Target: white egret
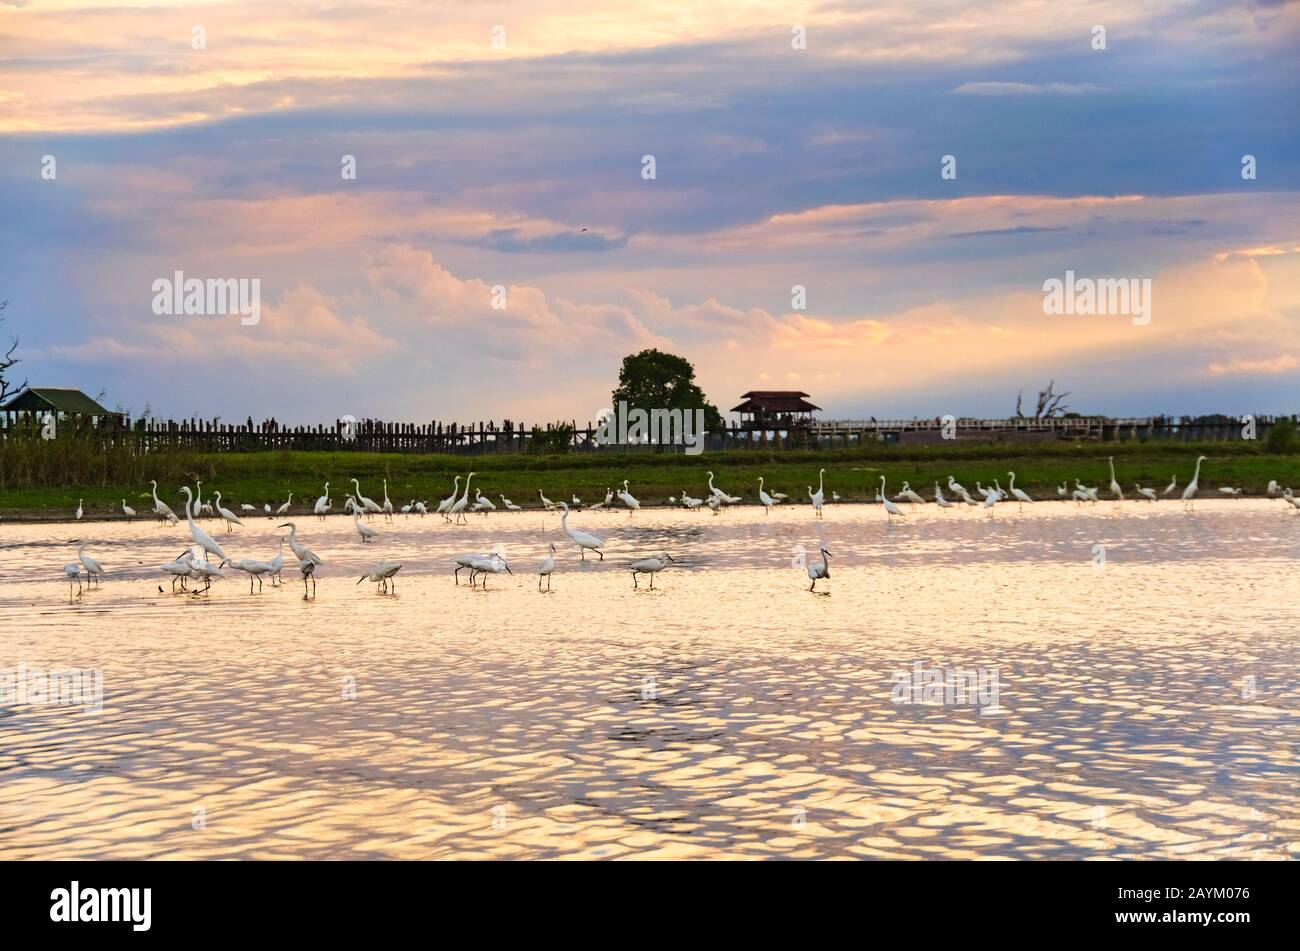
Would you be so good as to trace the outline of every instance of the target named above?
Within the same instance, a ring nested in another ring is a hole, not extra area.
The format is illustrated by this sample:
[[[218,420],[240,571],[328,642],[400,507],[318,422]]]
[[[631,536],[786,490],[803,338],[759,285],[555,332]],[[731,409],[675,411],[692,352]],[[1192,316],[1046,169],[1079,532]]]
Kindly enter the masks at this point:
[[[192,592],[196,595],[206,592],[211,588],[212,579],[224,579],[225,575],[220,565],[213,565],[206,561],[195,560],[191,557],[190,564],[191,570],[190,577],[204,580],[204,588]]]
[[[325,563],[309,549],[297,543],[296,538],[296,525],[292,522],[286,522],[278,526],[278,528],[289,528],[290,532],[288,542],[291,550],[299,561],[310,561],[317,565],[322,565]]]
[[[436,514],[442,515],[447,521],[447,513],[453,504],[456,502],[459,490],[460,475],[456,475],[454,483],[453,491],[451,495],[441,501],[436,508]]]
[[[682,504],[689,510],[697,510],[703,503],[703,499],[691,497],[684,489],[682,492]]]
[[[128,517],[134,517],[137,511],[126,503],[125,499],[122,499],[122,509],[124,514]]]
[[[373,528],[360,522],[359,513],[354,509],[353,513],[354,525],[356,531],[363,543],[367,543],[373,539],[377,533]]]
[[[93,582],[98,584],[100,576],[104,574],[104,569],[96,559],[86,554],[84,550],[86,546],[83,542],[79,547],[77,553],[79,561],[86,570],[88,582]]]
[[[547,511],[551,511],[556,508],[556,504],[547,498],[540,488],[538,491],[539,497],[544,507]]]
[[[905,481],[901,490],[896,499],[901,497],[915,504],[924,504],[925,500],[920,495],[910,488],[910,483]]]
[[[313,512],[321,520],[325,520],[325,517],[331,506],[330,499],[330,484],[328,481],[324,483],[324,491],[322,496],[318,497],[313,507]]]
[[[384,593],[389,593],[391,583],[391,591],[395,592],[395,575],[402,567],[401,563],[380,561],[358,580],[357,585],[366,580],[376,583]]]
[[[270,569],[268,574],[273,577],[276,584],[279,584],[281,580],[281,574],[284,562],[283,549],[284,544],[283,539],[280,539],[277,555],[272,558],[268,563]]]
[[[83,588],[80,580],[80,575],[82,568],[78,562],[69,562],[63,567],[63,571],[69,582],[70,598],[72,594],[72,581],[76,578],[78,586],[78,595],[82,592]]]
[[[1177,483],[1176,474],[1171,477],[1171,481],[1167,487],[1163,490],[1162,494],[1167,496],[1175,490]]]
[[[293,492],[289,492],[287,501],[278,508],[275,513],[276,517],[281,517],[289,511],[291,505]]]
[[[78,506],[75,512],[75,519],[80,520],[83,516],[82,499],[79,500]]]
[[[417,501],[415,504],[415,509],[420,515],[422,517],[428,514],[428,510],[424,501]]]
[[[1280,489],[1279,483],[1275,480],[1270,480],[1266,488],[1266,492],[1269,497],[1274,497],[1278,496]]]
[[[1012,471],[1008,473],[1009,477],[1009,492],[1020,504],[1020,509],[1023,510],[1023,504],[1027,502],[1033,503],[1035,500],[1022,490],[1015,488],[1014,483],[1015,477],[1015,473]]]
[[[708,482],[711,494],[724,504],[734,504],[741,501],[741,497],[737,496],[731,496],[722,490],[717,488],[713,485],[714,475],[711,471],[707,472],[708,478]]]
[[[387,481],[385,477],[383,481],[383,486],[384,498],[382,506],[384,516],[386,521],[391,522],[393,515],[393,506],[389,498],[387,490]]]
[[[400,511],[409,518],[409,514],[413,509],[415,504],[415,500],[413,498],[409,503],[401,507]]]
[[[666,568],[668,564],[675,561],[668,552],[663,552],[658,555],[640,559],[632,562],[629,566],[634,582],[634,588],[638,588],[638,574],[645,573],[650,575],[650,589],[653,590],[655,575]]]
[[[502,504],[507,511],[522,511],[521,507],[513,502],[502,494],[501,493]]]
[[[580,548],[582,560],[585,560],[585,551],[589,549],[597,553],[602,562],[604,553],[600,550],[605,544],[603,540],[593,535],[574,529],[570,529],[567,525],[567,519],[569,512],[567,504],[561,502],[559,506],[563,512],[562,519],[562,529],[569,538]]]
[[[623,486],[623,491],[617,493],[618,497],[629,510],[629,518],[633,512],[641,507],[639,501],[631,495],[628,490],[629,486],[629,481],[624,479]]]
[[[1135,487],[1138,494],[1152,502],[1157,501],[1158,498],[1154,489],[1148,488],[1143,488],[1139,483],[1135,483]]]
[[[238,525],[243,526],[242,520],[231,511],[221,506],[221,492],[214,492],[215,504],[215,510],[220,517],[225,521],[226,525],[227,535],[233,532],[233,525]]]
[[[357,504],[361,506],[368,518],[375,514],[382,514],[383,510],[374,500],[367,497],[362,494],[359,487],[359,481],[353,477],[352,481],[355,491],[355,496]]]
[[[935,503],[941,508],[951,508],[954,504],[944,496],[937,480],[934,484]]]
[[[538,570],[539,577],[538,586],[540,592],[542,589],[541,584],[542,578],[545,578],[547,583],[547,590],[550,590],[551,584],[551,579],[555,566],[555,559],[556,549],[554,543],[549,543],[549,553],[542,561]]]
[[[1202,462],[1208,458],[1202,455],[1197,458],[1194,474],[1192,479],[1184,489],[1182,495],[1182,499],[1184,503],[1184,509],[1191,511],[1194,507],[1194,499],[1199,489],[1199,475]]]
[[[1220,487],[1219,492],[1225,494],[1231,497],[1239,497],[1244,494],[1244,490],[1240,487],[1236,488],[1230,487]]]
[[[209,535],[195,523],[192,513],[193,507],[193,500],[191,491],[188,486],[183,486],[178,490],[186,496],[185,509],[187,518],[187,522],[193,541],[203,548],[205,552],[215,555],[223,561],[227,561],[228,557],[219,544]]]
[[[575,494],[572,497],[572,505],[576,508],[580,507],[582,503],[580,498]]]
[[[890,522],[896,516],[904,518],[907,517],[898,506],[886,496],[885,491],[886,479],[883,474],[880,478],[880,486],[877,492],[877,500],[883,504]]]
[[[819,565],[811,561],[807,563],[806,568],[808,576],[811,580],[810,591],[814,591],[816,581],[830,578],[828,558],[830,557],[830,552],[825,548],[821,546],[820,551],[822,558],[822,563]]]
[[[779,502],[784,502],[788,500],[788,495],[784,493],[775,491],[771,493],[773,498]]]
[[[243,512],[247,513],[256,511],[256,507],[254,505],[247,503],[242,503],[240,507]]]
[[[719,515],[720,513],[722,503],[721,498],[717,495],[710,495],[705,502],[705,503],[712,511],[715,516]]]
[[[268,518],[273,516],[272,508],[269,502],[264,503],[264,511]]]
[[[759,490],[758,494],[760,502],[765,508],[766,512],[770,514],[771,509],[774,505],[778,504],[776,500],[765,491],[764,486],[764,479],[761,475],[758,480]]]
[[[472,470],[467,476],[463,495],[451,505],[447,514],[456,516],[456,521],[464,521],[464,510],[468,504],[470,481],[475,474]]]
[[[1111,477],[1109,488],[1112,495],[1117,503],[1123,501],[1124,497],[1121,488],[1116,479],[1113,458],[1113,456],[1109,456],[1108,459]]]
[[[491,501],[489,497],[482,495],[481,490],[476,489],[476,496],[475,509],[483,511],[485,515],[489,511],[495,511],[496,507]]]
[[[602,503],[605,508],[611,505],[614,494],[611,488],[607,486],[606,494]]]
[[[201,491],[202,482],[196,479],[196,487],[194,499],[191,502],[187,503],[192,513],[193,517],[197,518],[202,516]]]
[[[809,494],[818,517],[821,517],[824,499],[824,476],[825,468],[819,469],[819,487],[817,493],[813,494],[809,485]]]
[[[156,494],[157,482],[151,480],[152,493],[154,506],[153,511],[162,518],[174,525],[178,522],[178,518],[170,507],[159,499]]]
[[[1064,482],[1055,489],[1059,498],[1067,498],[1069,494],[1068,483]]]

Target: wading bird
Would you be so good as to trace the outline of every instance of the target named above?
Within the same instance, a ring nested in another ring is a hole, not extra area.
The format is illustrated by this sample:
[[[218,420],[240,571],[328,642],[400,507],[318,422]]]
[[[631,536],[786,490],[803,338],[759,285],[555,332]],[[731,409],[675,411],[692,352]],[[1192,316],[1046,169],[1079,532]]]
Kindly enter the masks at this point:
[[[520,506],[514,503],[502,494],[501,493],[502,504],[507,511],[512,511],[516,512],[522,510]]]
[[[125,499],[122,499],[122,509],[124,514],[129,517],[134,517],[136,514],[136,510],[130,506],[126,504]]]
[[[764,479],[761,475],[758,480],[759,489],[758,494],[760,502],[765,508],[766,512],[770,514],[771,509],[774,505],[778,504],[776,500],[765,491],[764,486]]]
[[[567,518],[570,511],[566,503],[559,503],[562,511],[562,529],[569,538],[580,548],[582,560],[585,560],[585,550],[592,550],[597,553],[601,561],[603,561],[603,553],[600,549],[605,545],[604,541],[596,536],[574,529],[570,529],[567,525]]]
[[[814,591],[816,582],[818,580],[830,578],[828,558],[830,557],[830,552],[823,547],[819,549],[822,556],[822,563],[819,565],[814,562],[809,562],[806,567],[808,576],[811,580],[810,591]]]
[[[373,528],[360,522],[359,515],[356,509],[353,510],[354,527],[362,542],[367,543],[373,539],[377,533]]]
[[[1121,488],[1116,479],[1113,458],[1111,455],[1108,460],[1110,471],[1111,479],[1109,487],[1111,493],[1117,503],[1123,501],[1124,497]]]
[[[329,489],[330,485],[328,481],[324,485],[324,491],[322,496],[317,499],[313,507],[314,514],[321,520],[325,520],[325,517],[331,506]]]
[[[1202,462],[1208,458],[1204,456],[1198,456],[1193,477],[1184,490],[1182,494],[1182,499],[1184,503],[1184,509],[1189,511],[1194,509],[1194,499],[1199,489],[1199,475]]]
[[[76,578],[78,586],[78,594],[82,593],[82,585],[80,579],[80,575],[82,568],[78,562],[69,562],[63,567],[63,571],[69,582],[70,598],[72,594],[72,581]]]
[[[445,520],[449,521],[447,514],[451,507],[457,500],[459,489],[460,476],[456,475],[454,483],[453,491],[450,496],[442,500],[437,507],[436,513],[443,516]]]
[[[551,511],[556,508],[556,504],[544,496],[543,492],[539,489],[538,491],[539,497],[544,507],[547,511]]]
[[[395,592],[395,574],[403,567],[400,563],[380,561],[358,580],[357,585],[366,580],[376,583],[379,589],[383,593]]]
[[[387,492],[387,480],[383,479],[383,485],[384,499],[382,507],[384,516],[386,521],[391,522],[393,515],[393,507]]]
[[[359,481],[353,477],[352,482],[354,486],[356,502],[362,507],[368,518],[375,514],[382,514],[383,510],[374,500],[364,496],[360,491],[359,486]]]
[[[484,559],[491,556],[485,553],[471,553],[455,557],[453,561],[457,566],[454,572],[455,583],[459,585],[459,574],[460,570],[470,570],[472,576],[473,570],[473,565],[476,560]]]
[[[247,513],[256,511],[256,507],[254,505],[247,503],[242,503],[240,507],[243,512]]]
[[[297,543],[296,538],[296,525],[292,522],[281,523],[277,528],[288,528],[290,532],[288,542],[291,550],[299,561],[309,561],[317,565],[321,565],[325,563],[309,549]]]
[[[82,499],[79,500],[78,506],[75,512],[75,519],[80,520],[83,516]]]
[[[924,504],[925,500],[920,495],[910,488],[910,483],[905,481],[901,490],[896,497],[896,501],[899,497],[915,504]]]
[[[191,568],[190,577],[195,579],[204,581],[204,587],[191,593],[197,595],[207,592],[211,587],[212,579],[224,579],[225,575],[220,565],[213,565],[206,561],[202,561],[191,558],[190,563]]]
[[[253,580],[256,576],[259,592],[262,587],[262,576],[272,571],[271,565],[254,559],[242,559],[238,562],[230,563],[231,568],[248,574],[250,585],[250,596],[253,592]]]
[[[640,559],[632,562],[629,567],[634,581],[634,588],[638,588],[638,574],[645,573],[650,575],[650,589],[653,590],[654,584],[654,578],[656,574],[666,568],[669,563],[673,563],[674,559],[666,551],[658,555]]]
[[[151,480],[151,489],[154,506],[153,510],[160,518],[169,522],[174,525],[178,522],[178,518],[170,507],[159,499],[156,494],[157,482]]]
[[[882,503],[887,513],[888,519],[891,523],[895,516],[902,518],[906,517],[900,508],[892,501],[888,499],[885,493],[886,478],[883,474],[880,478],[880,486],[877,492],[877,501]]]
[[[298,569],[304,581],[304,600],[308,600],[307,589],[307,585],[309,578],[311,583],[311,593],[313,597],[316,592],[316,583],[314,577],[314,572],[317,566],[317,562],[310,560],[304,560],[299,562]]]
[[[100,576],[104,574],[104,570],[97,560],[84,553],[85,545],[83,542],[79,547],[77,553],[79,561],[86,571],[88,582],[94,582],[97,586]]]
[[[161,571],[171,576],[171,585],[174,594],[178,579],[182,590],[186,590],[187,584],[187,579],[191,572],[192,568],[190,563],[193,556],[191,550],[187,549],[174,561],[159,566]]]
[[[943,496],[943,495],[937,480],[934,484],[935,503],[941,508],[948,508],[953,507],[953,503]]]
[[[1167,487],[1163,490],[1162,494],[1167,496],[1171,494],[1175,489],[1177,485],[1176,474],[1171,477],[1171,481]]]
[[[512,575],[513,574],[504,558],[495,552],[488,556],[476,558],[470,565],[471,572],[470,583],[473,588],[476,575],[483,575],[482,588],[486,591],[486,576],[490,574],[498,574],[503,571]]]
[[[424,501],[417,501],[414,506],[415,510],[422,517],[428,514],[428,510]]]
[[[468,503],[470,481],[476,473],[472,471],[467,475],[463,495],[452,504],[448,510],[448,514],[454,516],[456,522],[464,521],[464,511]]]
[[[1069,492],[1068,483],[1064,482],[1057,487],[1056,491],[1059,498],[1068,498]]]
[[[542,589],[541,584],[542,578],[546,578],[547,590],[550,590],[551,584],[551,579],[555,566],[555,557],[556,549],[554,543],[549,543],[549,554],[542,561],[538,570],[539,577],[538,586],[540,592]]]
[[[1009,477],[1009,492],[1020,504],[1020,509],[1023,510],[1023,503],[1033,503],[1035,500],[1022,490],[1017,489],[1014,485],[1015,477],[1015,473],[1012,471],[1008,473]]]
[[[1138,494],[1152,502],[1157,501],[1158,498],[1154,489],[1148,488],[1143,488],[1139,483],[1135,483],[1135,487]]]
[[[289,511],[291,505],[293,492],[290,492],[285,503],[278,507],[275,513],[275,517],[281,517]]]
[[[231,511],[221,506],[221,492],[214,492],[215,504],[215,510],[220,517],[225,521],[227,534],[232,533],[234,525],[243,525],[242,520]]]
[[[633,512],[641,507],[639,501],[628,492],[629,480],[624,480],[623,485],[623,491],[618,493],[618,497],[629,510],[629,518]]]
[[[682,492],[682,504],[689,510],[697,510],[703,503],[703,499],[691,497],[684,489]]]
[[[185,509],[187,517],[187,522],[193,541],[206,552],[215,555],[223,561],[229,560],[225,552],[215,540],[196,524],[192,514],[193,502],[192,493],[188,486],[183,486],[178,490],[186,496]]]
[[[494,503],[491,502],[489,497],[482,495],[481,490],[476,489],[476,500],[474,506],[475,511],[482,511],[485,515],[490,511],[495,511],[496,507]]]
[[[707,472],[710,494],[717,498],[722,504],[734,504],[741,501],[741,498],[737,496],[731,496],[713,485],[714,475],[711,471]]]

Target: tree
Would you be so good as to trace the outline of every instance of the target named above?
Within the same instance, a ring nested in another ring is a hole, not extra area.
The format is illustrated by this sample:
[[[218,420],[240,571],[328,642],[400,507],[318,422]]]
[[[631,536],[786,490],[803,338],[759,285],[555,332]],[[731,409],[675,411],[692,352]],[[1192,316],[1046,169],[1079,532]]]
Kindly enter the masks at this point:
[[[1068,405],[1064,403],[1065,398],[1069,396],[1069,392],[1057,394],[1054,390],[1054,380],[1049,382],[1048,387],[1038,393],[1034,415],[1035,420],[1067,415]],[[1022,410],[1023,390],[1017,396],[1015,412],[1016,418],[1025,418]]]
[[[694,366],[684,358],[654,349],[648,349],[624,358],[619,376],[619,385],[612,393],[613,406],[616,412],[621,401],[625,401],[630,409],[692,410],[702,408],[705,412],[705,429],[714,433],[722,428],[722,418],[717,408],[709,402],[696,382]]]
[[[0,402],[4,402],[9,396],[20,391],[28,385],[26,380],[15,388],[6,377],[6,372],[21,360],[13,356],[20,341],[16,336],[11,338],[11,345],[0,360]],[[8,304],[8,300],[0,301],[0,322],[3,321],[3,313]]]

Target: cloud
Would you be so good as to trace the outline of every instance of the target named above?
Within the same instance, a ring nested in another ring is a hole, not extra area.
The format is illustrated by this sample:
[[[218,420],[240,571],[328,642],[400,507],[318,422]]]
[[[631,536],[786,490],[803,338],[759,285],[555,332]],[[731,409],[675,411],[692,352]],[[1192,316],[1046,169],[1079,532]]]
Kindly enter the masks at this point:
[[[991,96],[1052,95],[1081,95],[1097,91],[1101,88],[1092,84],[1075,84],[1054,82],[1048,83],[1032,83],[986,81],[964,83],[952,90],[952,94],[965,95]]]
[[[1237,358],[1224,362],[1210,363],[1206,369],[1211,376],[1223,376],[1244,374],[1253,375],[1273,375],[1285,373],[1300,367],[1300,360],[1288,353],[1272,357],[1263,357],[1255,359]]]

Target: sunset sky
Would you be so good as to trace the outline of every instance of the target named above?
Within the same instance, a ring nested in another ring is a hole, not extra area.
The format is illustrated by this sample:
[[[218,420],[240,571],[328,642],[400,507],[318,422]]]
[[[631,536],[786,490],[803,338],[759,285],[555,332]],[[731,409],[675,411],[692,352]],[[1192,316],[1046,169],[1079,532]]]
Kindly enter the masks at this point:
[[[706,393],[725,410],[747,389],[805,389],[831,418],[1004,414],[1053,377],[1078,411],[1117,414],[1300,411],[1300,3],[1191,0],[962,2],[488,2],[0,3],[0,298],[11,301],[0,334],[21,334],[19,373],[35,385],[76,386],[134,412],[324,422],[343,414],[406,420],[593,418],[608,401],[623,355],[654,345],[691,359]],[[262,321],[154,315],[152,283],[178,269],[188,276],[261,279]],[[1151,278],[1152,320],[1044,315],[1042,283],[1072,270],[1081,276]],[[941,156],[956,156],[957,179],[940,178]],[[342,155],[356,156],[356,180],[339,175]],[[491,308],[491,287],[507,287],[507,309]],[[807,310],[791,307],[794,284],[807,287]],[[1257,179],[1242,180],[1244,154],[1256,156]],[[655,156],[657,178],[642,180],[644,154]],[[41,179],[44,155],[56,157],[56,179]],[[1093,49],[1093,26],[1105,26],[1106,50]],[[807,49],[792,49],[793,27],[804,27]],[[207,48],[191,48],[199,25]]]

